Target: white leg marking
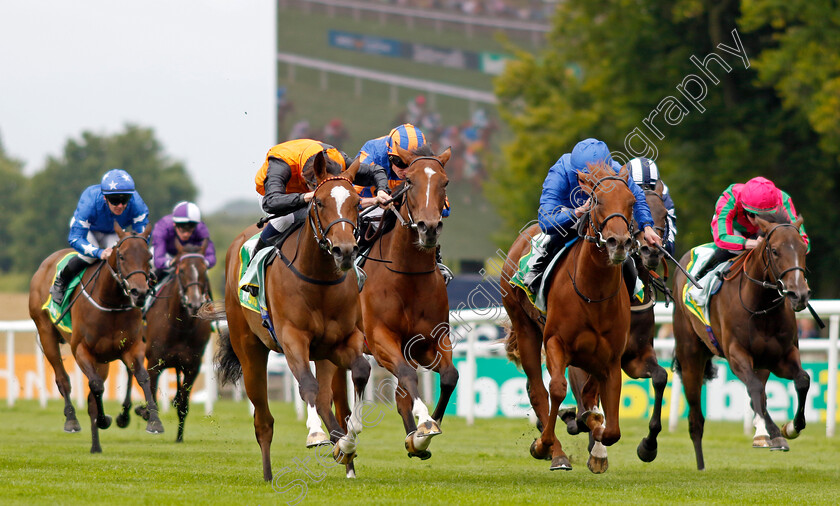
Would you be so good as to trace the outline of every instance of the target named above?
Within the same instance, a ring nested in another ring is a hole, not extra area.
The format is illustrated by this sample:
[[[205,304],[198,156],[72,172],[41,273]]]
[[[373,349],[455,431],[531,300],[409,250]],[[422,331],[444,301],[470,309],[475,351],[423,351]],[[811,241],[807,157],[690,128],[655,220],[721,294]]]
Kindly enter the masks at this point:
[[[605,446],[600,442],[595,442],[595,443],[591,452],[592,457],[599,458],[607,458],[607,450]]]
[[[766,428],[765,422],[763,418],[757,414],[756,414],[754,418],[753,423],[755,427],[755,433],[754,437],[765,436],[769,438],[769,434]]]
[[[418,418],[418,425],[422,424],[428,421],[434,421],[431,417],[426,406],[419,398],[415,398],[412,410],[413,415]]]
[[[314,405],[307,405],[307,414],[306,425],[309,430],[309,434],[317,433],[319,432],[323,433],[324,431],[322,428],[320,417],[318,415],[317,410]]]

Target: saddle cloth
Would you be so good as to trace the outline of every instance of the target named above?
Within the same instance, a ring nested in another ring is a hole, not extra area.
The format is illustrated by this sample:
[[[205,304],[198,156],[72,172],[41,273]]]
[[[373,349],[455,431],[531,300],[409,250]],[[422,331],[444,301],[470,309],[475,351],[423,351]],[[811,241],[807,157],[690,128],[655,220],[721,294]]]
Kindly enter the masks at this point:
[[[47,299],[41,308],[47,310],[51,320],[60,330],[67,332],[71,332],[72,326],[70,311],[66,311],[72,301],[70,296],[81,281],[83,275],[87,268],[84,268],[77,276],[72,279],[67,288],[63,302],[60,306],[54,302],[51,295],[48,295]],[[78,256],[78,252],[71,252],[67,254],[57,263],[55,272],[53,274],[52,282],[54,283],[58,274],[73,256]],[[56,320],[64,313],[60,321]]]
[[[547,310],[547,285],[546,281],[551,278],[551,274],[557,263],[567,252],[572,244],[576,242],[579,238],[574,238],[560,249],[548,265],[540,281],[540,285],[535,294],[524,283],[525,276],[533,267],[550,238],[546,233],[539,233],[530,239],[531,247],[527,253],[520,258],[518,269],[511,278],[509,282],[512,286],[516,286],[522,288],[531,303],[544,315]]]
[[[710,319],[709,306],[712,296],[717,293],[722,285],[722,281],[717,273],[727,270],[732,262],[722,262],[713,268],[698,281],[702,288],[697,288],[691,282],[686,282],[682,295],[684,304],[687,310],[699,320],[705,327],[710,327]],[[687,267],[688,272],[695,277],[712,258],[716,249],[713,243],[709,243],[693,248],[690,253],[690,257]]]

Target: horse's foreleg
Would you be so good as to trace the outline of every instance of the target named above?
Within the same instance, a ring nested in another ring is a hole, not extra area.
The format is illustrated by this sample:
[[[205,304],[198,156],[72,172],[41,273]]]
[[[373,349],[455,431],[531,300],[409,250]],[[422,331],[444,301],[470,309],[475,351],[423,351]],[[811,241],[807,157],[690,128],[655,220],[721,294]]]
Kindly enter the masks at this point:
[[[90,392],[88,398],[88,411],[91,421],[91,430],[92,438],[91,453],[101,453],[102,451],[99,441],[98,429],[107,429],[111,423],[111,418],[105,415],[102,403],[102,396],[104,392],[104,380],[107,376],[108,370],[107,364],[97,364],[96,360],[88,350],[84,343],[80,343],[74,351],[74,355],[79,366],[83,372],[88,377]]]
[[[588,468],[594,473],[598,474],[608,471],[608,459],[606,447],[616,443],[621,437],[618,415],[620,402],[621,380],[621,372],[620,365],[617,361],[608,365],[603,377],[598,381],[600,398],[603,409],[603,415],[595,408],[588,410],[584,420],[590,428],[592,444],[590,450],[590,456],[587,463]]]
[[[329,443],[331,439],[322,427],[322,419],[326,420],[318,406],[319,385],[310,368],[308,338],[299,331],[291,327],[283,328],[285,354],[289,368],[299,384],[299,394],[306,406],[307,413],[306,424],[308,431],[306,446],[308,448]],[[336,427],[331,428],[328,423],[328,431],[334,431]],[[343,436],[343,431],[338,430]],[[332,381],[332,375],[328,380]]]
[[[133,371],[138,383],[142,388],[146,402],[146,409],[148,412],[148,419],[144,413],[143,418],[147,420],[147,424],[146,431],[151,434],[159,434],[164,432],[164,427],[159,417],[158,410],[151,384],[150,375],[144,365],[145,353],[145,347],[139,340],[125,355],[123,359],[127,364],[133,364]],[[157,368],[153,371],[157,374]],[[155,382],[155,391],[157,386]]]
[[[274,419],[270,412],[268,404],[267,381],[267,362],[269,350],[255,335],[248,333],[241,338],[235,329],[247,331],[247,323],[243,321],[237,322],[231,316],[231,312],[228,312],[231,344],[235,353],[241,364],[243,376],[243,381],[248,398],[254,406],[254,419],[255,435],[261,450],[263,469],[263,477],[265,481],[272,481],[272,475],[270,455],[270,448],[273,437],[273,427]],[[308,372],[308,361],[305,368]]]
[[[775,372],[777,376],[787,379],[792,379],[797,393],[798,406],[793,420],[788,422],[782,427],[782,435],[788,439],[795,439],[806,426],[805,413],[805,407],[807,396],[810,386],[810,376],[802,369],[799,350],[794,347]]]
[[[652,413],[649,425],[649,434],[643,438],[637,448],[637,455],[643,462],[651,462],[657,457],[657,437],[661,430],[661,414],[664,391],[667,384],[667,372],[658,363],[651,347],[647,352],[622,365],[623,369],[630,378],[650,378],[654,392],[654,401]]]
[[[452,361],[451,347],[449,347],[449,336],[446,336],[443,347],[439,341],[436,346],[436,357],[440,357],[440,360],[436,360],[437,364],[435,368],[439,375],[440,393],[439,398],[432,416],[439,425],[441,424],[446,408],[455,389],[459,378],[459,374]]]
[[[549,337],[546,341],[546,365],[551,377],[549,384],[549,392],[550,400],[548,418],[543,429],[541,438],[544,443],[550,442],[552,451],[550,470],[570,470],[571,466],[569,460],[556,436],[555,431],[559,408],[567,393],[567,382],[565,376],[568,361],[557,337]]]
[[[183,371],[183,382],[179,383],[176,395],[176,408],[179,420],[176,442],[183,442],[183,437],[185,421],[189,411],[189,405],[191,390],[199,372],[200,362],[191,365]]]
[[[765,382],[770,371],[764,371],[761,378],[755,371],[752,358],[745,350],[733,345],[729,351],[728,358],[730,367],[733,373],[746,385],[753,409],[764,423],[768,435],[770,448],[785,451],[789,449],[786,441],[770,416],[766,406]]]
[[[71,399],[71,384],[69,376],[64,367],[59,344],[60,340],[60,336],[57,330],[51,324],[47,325],[38,324],[38,336],[40,340],[44,354],[54,371],[56,384],[65,404],[64,411],[65,418],[64,431],[70,433],[80,432],[81,428],[75,412]]]
[[[549,417],[549,402],[548,393],[542,379],[542,360],[541,356],[542,346],[542,340],[536,332],[535,326],[529,321],[523,320],[522,324],[513,326],[516,330],[518,348],[522,367],[527,377],[526,385],[529,399],[537,419],[537,428],[542,434],[531,444],[530,453],[535,459],[549,459],[552,445],[557,441],[553,432],[548,435],[548,439],[544,438],[545,430]]]
[[[133,374],[126,363],[127,374],[126,389],[126,393],[124,401],[122,404],[122,410],[115,420],[118,427],[123,428],[127,427],[130,421],[131,395]]]

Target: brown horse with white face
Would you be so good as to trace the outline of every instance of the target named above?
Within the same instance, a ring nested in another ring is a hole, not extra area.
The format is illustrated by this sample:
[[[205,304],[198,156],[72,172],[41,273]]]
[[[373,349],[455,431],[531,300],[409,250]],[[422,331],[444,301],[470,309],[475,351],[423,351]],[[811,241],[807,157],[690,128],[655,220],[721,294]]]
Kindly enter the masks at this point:
[[[427,144],[410,152],[397,147],[398,154],[407,166],[404,185],[395,189],[396,218],[398,222],[393,230],[382,235],[373,245],[366,266],[368,277],[361,295],[367,344],[371,353],[379,363],[396,377],[398,386],[395,391],[397,409],[403,420],[406,436],[405,445],[410,457],[429,458],[431,453],[428,449],[432,437],[441,433],[440,427],[446,406],[457,383],[458,373],[452,362],[452,347],[449,334],[449,305],[445,282],[436,264],[436,249],[443,227],[442,214],[446,201],[447,176],[444,168],[451,155],[449,148],[436,156]],[[417,371],[422,366],[440,374],[440,396],[434,411],[431,415],[419,395]],[[345,386],[341,373],[336,378],[334,401],[338,418],[342,421],[349,413]]]
[[[531,249],[530,239],[541,232],[536,224],[516,239],[511,248],[501,276],[502,300],[511,322],[506,345],[509,358],[522,366],[527,376],[530,401],[538,418],[541,435],[530,447],[534,458],[551,460],[551,470],[571,470],[571,464],[554,432],[560,405],[567,393],[566,368],[575,366],[590,374],[598,386],[604,414],[596,408],[581,414],[594,440],[588,465],[593,472],[604,472],[607,466],[605,446],[613,445],[620,437],[618,414],[621,385],[621,358],[624,351],[630,326],[630,301],[621,273],[621,266],[634,244],[631,227],[635,199],[627,184],[628,171],[624,168],[617,174],[610,166],[601,163],[589,167],[589,173],[578,173],[580,188],[590,196],[593,204],[588,216],[584,215],[582,235],[555,267],[547,297],[547,311],[544,324],[540,323],[540,315],[521,289],[512,288],[509,281],[518,267],[520,258]],[[543,383],[541,366],[543,348],[550,379],[548,393]]]
[[[151,433],[162,433],[163,429],[150,388],[149,375],[144,365],[145,347],[142,338],[142,319],[141,310],[149,290],[149,276],[151,253],[148,246],[150,226],[141,234],[126,232],[115,222],[118,241],[108,259],[88,268],[83,275],[81,284],[67,296],[71,302],[72,333],[67,333],[53,324],[48,313],[42,307],[47,298],[58,262],[72,250],[64,249],[50,255],[41,265],[33,277],[30,286],[29,312],[36,325],[44,353],[54,370],[58,388],[65,401],[65,432],[78,432],[80,428],[70,397],[70,381],[61,358],[59,344],[69,342],[75,360],[89,380],[88,412],[91,419],[92,442],[91,453],[102,452],[97,429],[107,429],[111,423],[111,417],[104,414],[102,399],[110,362],[120,359],[136,377],[143,390],[150,412],[146,430]]]
[[[655,327],[654,308],[655,297],[652,278],[659,265],[663,263],[663,253],[657,248],[652,247],[642,242],[640,248],[632,256],[640,280],[644,283],[643,301],[631,296],[631,321],[629,338],[621,360],[622,369],[631,379],[651,378],[654,391],[654,401],[648,435],[644,437],[637,448],[637,454],[642,461],[652,462],[657,456],[657,437],[661,430],[661,413],[664,391],[667,384],[667,372],[659,365],[653,345]],[[575,417],[584,413],[598,405],[598,381],[589,381],[590,375],[576,367],[569,367],[570,387],[577,401],[577,414],[574,407],[560,412],[561,420],[567,423],[568,432],[574,435],[589,428]],[[664,203],[664,184],[659,180],[654,190],[644,189],[646,200],[653,219],[653,227],[659,236],[667,239],[669,234],[668,211]],[[637,225],[635,233],[637,240],[641,240],[641,232]]]
[[[744,253],[735,259],[719,291],[711,300],[709,309],[711,329],[733,373],[746,385],[753,409],[757,415],[754,446],[786,451],[790,449],[786,440],[796,438],[806,425],[804,413],[810,378],[801,366],[795,312],[806,308],[811,293],[806,278],[806,245],[800,235],[801,216],[791,224],[785,210],[765,218],[756,218],[763,239],[757,247]],[[686,281],[685,276],[678,272],[675,282],[676,304],[674,318],[674,334],[676,339],[675,358],[677,369],[681,374],[689,410],[689,430],[694,446],[698,471],[705,469],[702,446],[704,420],[701,403],[703,380],[713,377],[712,351],[699,338],[707,335],[706,327],[685,309],[682,296]],[[796,415],[781,430],[774,423],[767,410],[765,387],[770,372],[781,378],[793,380],[798,399]],[[690,252],[680,261],[684,266],[688,263]]]
[[[264,283],[267,308],[277,339],[265,328],[260,314],[242,307],[239,299],[240,247],[259,230],[251,226],[236,238],[227,251],[225,311],[203,307],[199,313],[200,317],[227,318],[229,339],[222,333],[219,357],[222,380],[236,380],[242,374],[247,395],[255,407],[254,420],[256,437],[261,450],[264,480],[272,481],[270,454],[274,420],[269,410],[266,372],[269,350],[284,353],[292,373],[300,385],[300,394],[307,406],[308,446],[335,443],[333,455],[337,462],[350,465],[355,456],[356,436],[363,429],[359,412],[353,412],[346,436],[331,410],[331,383],[337,367],[352,370],[357,402],[360,401],[371,368],[362,353],[364,339],[357,281],[354,273],[348,273],[358,252],[355,234],[360,200],[352,184],[359,165],[357,160],[342,174],[333,176],[328,173],[323,152],[314,156],[314,172],[317,182],[304,226],[283,244],[277,259],[266,268]],[[317,380],[310,370],[309,361],[316,361]],[[329,438],[322,432],[320,417],[327,426]]]
[[[156,400],[159,375],[167,368],[175,369],[177,389],[173,402],[178,414],[179,421],[176,442],[183,442],[185,419],[189,410],[189,400],[192,388],[201,368],[203,356],[211,334],[211,322],[196,317],[199,308],[210,299],[210,286],[204,254],[208,246],[207,240],[201,245],[184,245],[175,240],[176,254],[172,261],[174,273],[165,283],[157,287],[152,304],[146,315],[146,354],[153,396]],[[125,427],[129,422],[131,402],[131,375],[122,410],[116,421],[118,426]],[[149,415],[147,407],[140,406],[134,411],[147,420]]]

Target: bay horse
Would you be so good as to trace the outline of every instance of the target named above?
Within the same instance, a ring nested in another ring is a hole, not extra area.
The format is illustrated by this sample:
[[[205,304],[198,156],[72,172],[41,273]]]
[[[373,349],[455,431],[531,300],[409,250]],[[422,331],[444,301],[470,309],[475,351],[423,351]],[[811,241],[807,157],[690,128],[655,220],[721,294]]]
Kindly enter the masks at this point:
[[[449,147],[437,156],[427,144],[411,151],[396,146],[398,155],[408,166],[403,185],[394,189],[397,209],[393,210],[400,224],[374,242],[365,267],[368,275],[361,295],[366,341],[369,350],[379,364],[396,377],[395,401],[406,432],[405,446],[409,457],[430,458],[432,453],[428,449],[432,437],[441,434],[441,425],[446,407],[458,381],[458,373],[452,362],[452,346],[449,334],[449,306],[446,285],[436,263],[436,250],[443,226],[442,212],[446,203],[446,187],[449,181],[444,168],[451,155]],[[417,370],[421,366],[440,373],[440,396],[432,415],[419,396]],[[349,413],[346,390],[346,374],[335,375],[334,398],[337,419],[344,421]]]
[[[789,451],[787,440],[797,437],[806,425],[804,410],[811,378],[801,367],[795,312],[806,308],[811,294],[806,277],[806,245],[799,233],[802,217],[792,223],[784,210],[774,214],[755,218],[763,238],[757,247],[740,254],[728,270],[719,292],[712,297],[709,310],[711,329],[722,353],[733,373],[746,385],[751,404],[756,414],[756,432],[753,446]],[[689,411],[689,431],[694,447],[698,471],[705,468],[702,447],[704,420],[701,403],[701,396],[704,380],[714,377],[713,353],[699,336],[707,336],[707,328],[686,310],[682,296],[686,282],[685,276],[679,272],[675,279],[676,306],[674,316],[675,354],[675,368],[681,375]],[[765,384],[771,372],[781,378],[793,380],[798,399],[798,405],[793,421],[789,421],[781,430],[774,423],[767,410]],[[690,257],[690,251],[680,261],[685,267]]]
[[[308,446],[334,443],[333,456],[336,461],[347,466],[348,477],[356,476],[351,464],[356,454],[356,437],[361,431],[361,398],[372,368],[363,356],[362,314],[355,274],[348,274],[359,251],[355,236],[360,199],[352,184],[359,167],[358,159],[339,175],[328,174],[323,152],[314,156],[314,171],[317,183],[304,226],[283,244],[277,259],[267,267],[264,280],[267,309],[276,332],[276,340],[263,325],[260,314],[242,307],[239,300],[240,247],[259,230],[255,226],[249,227],[233,241],[226,255],[226,286],[224,310],[204,305],[198,316],[218,319],[226,316],[229,332],[220,334],[221,348],[217,357],[223,382],[236,380],[242,375],[247,395],[254,406],[254,426],[262,457],[263,479],[272,481],[270,453],[274,421],[268,406],[267,377],[267,361],[270,350],[284,353],[291,372],[300,384],[300,395],[307,405]],[[337,367],[351,368],[357,403],[346,435],[331,410],[332,380]],[[316,361],[317,380],[309,368],[310,360]],[[318,415],[328,427],[329,439],[323,432]]]
[[[104,383],[109,371],[109,362],[119,359],[136,377],[143,390],[151,414],[145,431],[156,434],[164,431],[150,388],[149,375],[144,365],[145,347],[142,338],[142,320],[141,309],[149,291],[149,275],[151,254],[148,244],[151,225],[141,234],[124,231],[115,221],[115,229],[118,239],[109,258],[85,269],[80,285],[66,295],[71,304],[72,332],[68,333],[53,324],[47,311],[42,307],[47,298],[56,268],[61,259],[74,250],[66,249],[55,252],[44,260],[32,278],[30,286],[29,312],[36,326],[44,354],[54,370],[57,386],[65,402],[65,432],[77,432],[81,430],[70,397],[70,380],[63,364],[59,345],[69,342],[75,360],[89,381],[88,412],[91,419],[92,446],[91,453],[102,452],[97,429],[108,429],[112,417],[105,415],[102,403]]]
[[[530,401],[539,421],[540,435],[531,446],[530,452],[533,458],[551,460],[550,470],[571,470],[570,462],[555,434],[555,427],[560,406],[567,393],[566,368],[575,365],[590,374],[597,383],[604,412],[596,408],[581,414],[581,420],[589,429],[595,442],[587,464],[592,472],[599,473],[607,470],[606,447],[620,440],[620,430],[618,416],[621,385],[621,361],[630,328],[630,300],[621,273],[622,264],[634,245],[632,230],[634,197],[627,184],[628,172],[625,166],[618,173],[603,162],[588,167],[590,173],[577,173],[581,190],[590,196],[592,205],[588,214],[581,217],[582,236],[555,267],[547,297],[547,311],[544,325],[539,314],[522,289],[512,288],[509,281],[516,271],[520,258],[531,249],[530,238],[541,232],[538,225],[531,226],[515,240],[509,252],[500,280],[503,304],[511,322],[505,342],[508,358],[522,367],[527,376]],[[550,379],[548,393],[542,379],[541,354],[543,347]]]
[[[200,245],[184,245],[175,240],[176,253],[172,263],[175,268],[173,276],[155,289],[154,300],[146,315],[146,357],[153,398],[157,401],[157,391],[159,376],[165,368],[175,368],[177,390],[172,403],[177,411],[179,421],[176,442],[183,442],[184,425],[189,409],[189,399],[193,385],[200,371],[203,356],[211,335],[211,322],[196,317],[200,307],[211,299],[207,265],[204,254],[208,246],[207,241]],[[131,376],[130,374],[122,412],[116,419],[118,427],[128,426],[131,404]],[[150,410],[145,406],[137,406],[135,413],[148,420]]]
[[[621,360],[622,370],[633,379],[650,378],[654,391],[654,400],[648,435],[642,439],[637,448],[637,455],[643,462],[652,462],[657,456],[657,437],[661,430],[661,413],[664,391],[667,385],[667,372],[658,363],[653,344],[655,330],[654,305],[656,296],[653,287],[655,283],[664,290],[667,279],[660,281],[656,271],[660,264],[664,264],[664,255],[660,250],[643,243],[632,256],[640,280],[644,283],[643,301],[631,296],[631,318],[629,338]],[[598,405],[597,381],[588,382],[591,376],[578,367],[569,367],[569,384],[577,402],[577,414],[582,414]],[[651,212],[654,230],[666,241],[669,234],[668,211],[664,203],[664,186],[660,180],[653,189],[644,189],[646,200]],[[561,420],[567,423],[567,431],[573,435],[589,429],[576,416],[575,408],[560,411]],[[637,224],[635,231],[637,241],[642,233]],[[590,450],[595,441],[590,438]]]

